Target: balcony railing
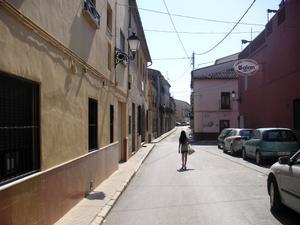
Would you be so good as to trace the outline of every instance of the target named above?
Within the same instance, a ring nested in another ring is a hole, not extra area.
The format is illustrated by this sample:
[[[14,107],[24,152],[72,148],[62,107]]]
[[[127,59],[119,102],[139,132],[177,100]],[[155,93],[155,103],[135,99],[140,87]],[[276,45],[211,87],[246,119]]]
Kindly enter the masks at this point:
[[[86,18],[87,18],[90,23],[98,29],[100,28],[100,15],[97,11],[95,6],[91,0],[84,0],[84,4],[83,13]]]

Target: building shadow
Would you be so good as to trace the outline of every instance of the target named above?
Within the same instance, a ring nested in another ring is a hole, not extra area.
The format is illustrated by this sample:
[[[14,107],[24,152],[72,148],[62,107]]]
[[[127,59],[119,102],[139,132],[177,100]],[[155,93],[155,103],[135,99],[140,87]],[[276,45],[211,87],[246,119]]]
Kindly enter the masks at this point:
[[[264,161],[261,165],[258,165],[256,164],[254,159],[248,159],[248,158],[244,160],[250,163],[254,164],[260,167],[267,168],[269,169],[276,161],[272,160],[268,160]]]

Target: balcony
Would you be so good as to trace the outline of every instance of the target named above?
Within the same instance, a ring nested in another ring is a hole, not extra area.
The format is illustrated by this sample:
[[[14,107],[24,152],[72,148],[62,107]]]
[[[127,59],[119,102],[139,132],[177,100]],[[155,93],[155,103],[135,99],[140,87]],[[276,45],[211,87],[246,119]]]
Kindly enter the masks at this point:
[[[83,14],[91,25],[97,29],[101,28],[100,27],[100,15],[97,11],[95,6],[91,0],[84,0]]]

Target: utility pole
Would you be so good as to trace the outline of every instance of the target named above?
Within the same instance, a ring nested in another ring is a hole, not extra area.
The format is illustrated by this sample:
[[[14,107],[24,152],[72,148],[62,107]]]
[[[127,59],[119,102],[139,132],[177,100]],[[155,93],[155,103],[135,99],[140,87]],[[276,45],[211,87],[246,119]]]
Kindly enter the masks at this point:
[[[192,57],[192,65],[194,71],[195,68],[195,52],[193,50]]]

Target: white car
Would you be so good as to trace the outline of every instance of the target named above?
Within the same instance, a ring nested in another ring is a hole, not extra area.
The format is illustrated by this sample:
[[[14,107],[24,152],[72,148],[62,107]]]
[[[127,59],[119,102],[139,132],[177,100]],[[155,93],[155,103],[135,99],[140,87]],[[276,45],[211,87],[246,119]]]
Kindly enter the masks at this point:
[[[280,157],[278,162],[271,166],[270,171],[267,182],[268,186],[268,191],[270,198],[270,205],[271,211],[276,212],[280,210],[283,205],[287,206],[295,211],[300,214],[300,150],[291,157],[286,156]]]
[[[236,155],[237,153],[241,153],[244,141],[249,139],[253,131],[253,129],[239,128],[241,129],[232,129],[225,139],[224,140],[224,144],[223,151],[225,154],[228,150],[231,154],[232,155]]]

